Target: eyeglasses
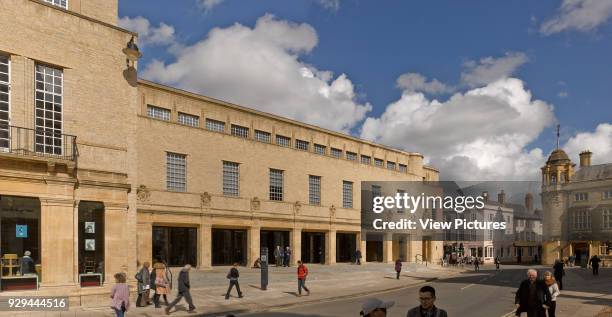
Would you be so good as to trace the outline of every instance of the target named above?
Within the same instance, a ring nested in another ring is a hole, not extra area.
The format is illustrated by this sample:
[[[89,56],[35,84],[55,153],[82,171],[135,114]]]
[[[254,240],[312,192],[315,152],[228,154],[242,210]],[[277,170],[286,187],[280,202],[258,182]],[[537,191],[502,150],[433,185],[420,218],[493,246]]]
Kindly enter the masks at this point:
[[[421,301],[426,301],[433,300],[433,297],[427,297],[429,298],[421,297],[418,299]]]

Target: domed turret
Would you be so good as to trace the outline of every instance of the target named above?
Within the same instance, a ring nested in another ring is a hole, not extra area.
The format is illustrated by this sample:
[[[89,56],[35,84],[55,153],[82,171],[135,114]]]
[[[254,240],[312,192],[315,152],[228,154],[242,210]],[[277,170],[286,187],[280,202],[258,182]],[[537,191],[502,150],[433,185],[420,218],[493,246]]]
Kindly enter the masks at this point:
[[[567,154],[561,149],[555,149],[551,154],[547,160],[547,164],[556,164],[554,165],[560,164],[564,164],[571,163],[571,162]]]

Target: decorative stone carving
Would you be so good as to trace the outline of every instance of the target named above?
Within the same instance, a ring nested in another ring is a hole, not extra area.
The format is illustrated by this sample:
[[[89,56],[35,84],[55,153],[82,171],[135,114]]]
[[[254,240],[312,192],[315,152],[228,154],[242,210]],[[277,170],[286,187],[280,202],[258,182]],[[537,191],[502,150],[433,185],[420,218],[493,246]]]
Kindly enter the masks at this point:
[[[210,206],[211,202],[211,195],[207,192],[205,192],[200,195],[201,197],[201,202],[202,206]]]
[[[145,202],[149,200],[150,196],[150,192],[148,188],[144,185],[140,185],[137,190],[137,196],[139,201]]]
[[[294,204],[294,209],[296,213],[300,213],[299,212],[301,208],[301,203],[298,201],[297,200]]]
[[[251,200],[251,210],[254,211],[258,210],[260,209],[260,205],[261,203],[258,197],[253,197]]]
[[[336,207],[332,204],[329,209],[330,211],[330,215],[331,217],[335,217],[336,215]]]

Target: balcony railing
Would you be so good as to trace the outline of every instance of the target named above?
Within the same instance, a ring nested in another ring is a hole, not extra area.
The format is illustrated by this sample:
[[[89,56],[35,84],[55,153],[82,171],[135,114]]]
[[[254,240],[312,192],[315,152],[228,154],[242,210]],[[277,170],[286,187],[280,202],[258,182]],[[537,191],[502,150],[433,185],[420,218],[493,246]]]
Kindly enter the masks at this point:
[[[77,155],[76,140],[76,136],[56,132],[49,129],[35,129],[6,125],[0,125],[0,153],[11,153],[22,156],[51,158],[70,161],[76,161]]]

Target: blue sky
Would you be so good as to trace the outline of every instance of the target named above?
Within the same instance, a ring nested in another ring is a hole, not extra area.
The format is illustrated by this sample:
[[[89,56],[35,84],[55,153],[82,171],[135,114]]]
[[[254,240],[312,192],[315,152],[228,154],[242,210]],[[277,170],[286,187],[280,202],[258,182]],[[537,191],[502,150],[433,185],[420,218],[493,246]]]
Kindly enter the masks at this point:
[[[575,161],[578,151],[587,148],[594,152],[595,163],[611,162],[612,150],[612,0],[518,1],[420,1],[311,0],[273,1],[200,0],[167,1],[150,0],[120,0],[121,26],[140,32],[144,56],[139,65],[141,77],[282,115],[405,149],[424,153],[430,163],[439,168],[450,178],[493,178],[532,179],[555,143],[554,127],[558,121],[562,126],[562,145]],[[218,50],[224,50],[233,62],[219,62]],[[264,93],[256,77],[261,75],[267,88]],[[292,77],[298,72],[310,82]],[[220,31],[214,37],[209,32],[215,28]],[[299,92],[306,84],[310,92]],[[228,71],[234,76],[221,76]],[[447,138],[450,133],[459,138]],[[405,81],[397,81],[404,74]]]

